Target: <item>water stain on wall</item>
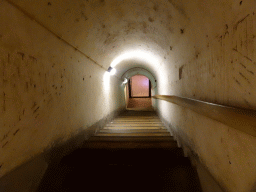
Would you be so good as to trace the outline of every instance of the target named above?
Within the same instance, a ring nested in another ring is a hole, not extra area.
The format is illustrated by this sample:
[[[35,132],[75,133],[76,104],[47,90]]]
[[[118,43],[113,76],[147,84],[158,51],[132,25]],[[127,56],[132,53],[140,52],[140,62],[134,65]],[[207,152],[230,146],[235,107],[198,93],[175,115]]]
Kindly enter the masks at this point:
[[[256,65],[256,62],[252,60],[252,59],[245,55],[244,55],[238,51],[238,50],[234,48],[233,50],[245,58],[250,61],[254,64]]]
[[[159,8],[157,4],[154,4],[153,9],[153,10],[157,12]]]
[[[183,71],[184,65],[182,65],[179,69],[179,80],[183,79],[182,78]]]
[[[4,91],[3,94],[3,111],[6,111],[6,95]]]
[[[235,24],[233,28],[235,32],[237,29],[239,24],[240,24],[244,22],[246,18],[250,16],[250,14],[247,14],[246,16],[241,19]]]
[[[239,74],[242,78],[248,82],[248,84],[250,84],[252,83],[248,80],[249,79],[244,76],[246,75],[243,75],[240,71]]]
[[[21,55],[22,59],[23,60],[24,60],[25,54],[21,52],[17,52],[17,54]]]
[[[30,91],[29,90],[29,84],[30,83],[26,82],[26,92]]]
[[[104,42],[105,45],[108,45],[114,43],[116,41],[116,37],[118,37],[118,34],[112,34],[108,33],[106,38]]]
[[[200,52],[199,51],[195,51],[195,55],[196,59],[198,59]]]
[[[17,129],[13,134],[15,136],[20,130],[21,129]]]
[[[2,139],[1,142],[5,140],[7,138],[10,131],[6,134],[5,133]]]
[[[33,112],[34,115],[40,107],[38,106]]]
[[[154,19],[150,17],[148,19],[149,22],[154,22]]]
[[[37,59],[34,57],[29,55],[29,59],[30,59],[35,62],[37,62]]]
[[[2,145],[2,149],[3,148],[8,144],[8,141],[6,142]]]
[[[89,19],[84,12],[85,11],[81,11],[81,17],[85,20],[83,21],[87,21]]]
[[[241,86],[241,84],[234,76],[233,78],[238,85]]]
[[[174,8],[182,15],[187,18],[187,15],[185,11],[181,5],[178,5],[178,1],[172,0],[168,0],[169,2],[170,3],[171,3]]]
[[[96,1],[91,1],[90,6],[94,9],[96,9],[100,7],[104,7],[106,3],[105,0],[94,0]]]

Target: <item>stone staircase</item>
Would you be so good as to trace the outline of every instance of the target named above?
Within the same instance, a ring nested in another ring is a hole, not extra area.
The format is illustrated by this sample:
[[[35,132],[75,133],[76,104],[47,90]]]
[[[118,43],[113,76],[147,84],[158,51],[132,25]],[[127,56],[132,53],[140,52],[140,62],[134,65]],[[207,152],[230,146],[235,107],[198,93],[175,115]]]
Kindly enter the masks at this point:
[[[173,139],[158,117],[154,112],[149,112],[127,111],[126,113],[118,117],[111,122],[107,124],[104,128],[98,131],[94,136],[90,138],[86,145],[89,148],[126,148],[137,149],[142,148],[146,149],[153,148],[177,148],[176,142]]]
[[[154,112],[132,111],[128,111],[115,119],[100,130],[84,144],[82,148],[73,152],[69,155],[63,158],[61,162],[51,171],[47,173],[38,191],[132,191],[170,191],[174,192],[193,191],[201,191],[197,174],[191,165],[189,159],[184,157],[182,149],[177,147],[177,144]]]

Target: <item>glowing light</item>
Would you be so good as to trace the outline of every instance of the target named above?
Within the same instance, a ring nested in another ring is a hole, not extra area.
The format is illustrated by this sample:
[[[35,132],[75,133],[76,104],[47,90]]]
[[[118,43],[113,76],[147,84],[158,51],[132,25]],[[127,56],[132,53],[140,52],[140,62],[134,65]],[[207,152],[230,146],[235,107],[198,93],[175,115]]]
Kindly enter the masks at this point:
[[[131,51],[123,54],[119,56],[115,59],[113,61],[111,64],[111,67],[115,67],[116,66],[123,61],[129,59],[129,60],[132,59],[146,62],[154,66],[160,63],[156,57],[156,56],[153,55],[147,52],[139,50],[134,50],[136,51]]]
[[[123,82],[123,84],[125,84],[129,81],[125,78]]]
[[[108,73],[109,71],[110,75],[114,75],[116,73],[116,69],[114,69],[114,68],[110,66],[107,71]]]
[[[116,73],[116,69],[113,68],[110,72],[110,75],[114,75]]]
[[[106,71],[104,74],[103,79],[104,90],[107,91],[110,89],[110,73]]]

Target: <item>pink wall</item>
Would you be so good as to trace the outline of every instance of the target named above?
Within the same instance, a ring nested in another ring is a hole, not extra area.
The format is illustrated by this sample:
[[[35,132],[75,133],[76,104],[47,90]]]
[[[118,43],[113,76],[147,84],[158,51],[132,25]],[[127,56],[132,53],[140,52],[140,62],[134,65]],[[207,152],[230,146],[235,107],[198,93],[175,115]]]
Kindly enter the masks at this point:
[[[130,78],[131,86],[131,96],[134,97],[148,97],[149,95],[149,79],[145,76],[140,75],[136,75]]]

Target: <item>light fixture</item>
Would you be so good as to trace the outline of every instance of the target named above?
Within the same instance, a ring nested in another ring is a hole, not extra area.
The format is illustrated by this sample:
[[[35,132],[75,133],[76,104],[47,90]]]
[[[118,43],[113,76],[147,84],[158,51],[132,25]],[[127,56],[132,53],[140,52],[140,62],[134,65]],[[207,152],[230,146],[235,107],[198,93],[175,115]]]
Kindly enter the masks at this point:
[[[110,66],[107,71],[111,74],[109,75],[114,75],[116,73],[116,69],[115,69]]]
[[[123,84],[125,84],[129,81],[125,78],[123,82]]]

